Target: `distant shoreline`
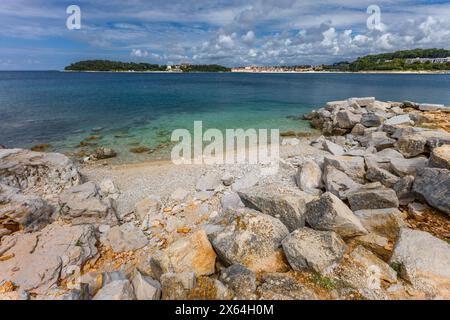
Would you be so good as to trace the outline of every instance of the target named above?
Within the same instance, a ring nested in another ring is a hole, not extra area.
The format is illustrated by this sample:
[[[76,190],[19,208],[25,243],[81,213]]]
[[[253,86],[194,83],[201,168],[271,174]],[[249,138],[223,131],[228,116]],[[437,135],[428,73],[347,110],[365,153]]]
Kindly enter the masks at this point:
[[[355,72],[339,71],[305,71],[307,72],[295,71],[284,72],[274,71],[254,72],[250,71],[228,72],[201,72],[197,71],[193,72],[185,72],[163,71],[105,71],[83,70],[78,71],[66,70],[62,70],[59,72],[68,73],[127,73],[131,74],[135,73],[142,74],[178,74],[201,73],[215,73],[252,74],[418,74],[450,74],[450,70],[444,71],[382,71],[359,71]],[[44,72],[47,70],[41,70]]]

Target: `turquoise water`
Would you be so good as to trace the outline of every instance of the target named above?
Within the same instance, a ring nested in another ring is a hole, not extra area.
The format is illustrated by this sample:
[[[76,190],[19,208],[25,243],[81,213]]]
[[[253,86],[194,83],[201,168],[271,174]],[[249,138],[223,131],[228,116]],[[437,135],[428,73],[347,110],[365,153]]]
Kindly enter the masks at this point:
[[[92,135],[100,136],[98,140],[90,141],[96,145],[114,147],[119,153],[119,159],[128,161],[161,156],[159,152],[136,155],[129,152],[130,148],[138,146],[153,148],[167,146],[172,130],[179,128],[192,129],[194,120],[202,120],[204,128],[261,128],[302,131],[309,130],[308,123],[290,118],[288,116],[304,114],[328,101],[342,99],[353,96],[375,96],[379,99],[396,101],[409,100],[424,102],[450,104],[450,75],[313,74],[194,74],[82,73],[40,72],[0,72],[0,143],[9,147],[26,147],[46,143],[51,144],[51,150],[62,152],[74,152],[95,147],[78,147],[79,142]]]

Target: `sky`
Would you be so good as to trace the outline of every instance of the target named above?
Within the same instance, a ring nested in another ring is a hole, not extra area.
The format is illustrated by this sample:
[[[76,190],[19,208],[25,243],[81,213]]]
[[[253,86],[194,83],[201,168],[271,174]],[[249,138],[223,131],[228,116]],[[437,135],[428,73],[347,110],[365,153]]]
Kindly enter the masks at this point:
[[[60,70],[70,63],[81,60],[100,59],[168,64],[190,63],[195,64],[219,64],[227,66],[323,64],[354,59],[365,54],[417,48],[450,48],[450,0],[291,0],[84,0],[0,0],[0,70]],[[72,16],[65,11],[69,5],[76,5],[81,9],[80,29],[67,29],[67,20]]]

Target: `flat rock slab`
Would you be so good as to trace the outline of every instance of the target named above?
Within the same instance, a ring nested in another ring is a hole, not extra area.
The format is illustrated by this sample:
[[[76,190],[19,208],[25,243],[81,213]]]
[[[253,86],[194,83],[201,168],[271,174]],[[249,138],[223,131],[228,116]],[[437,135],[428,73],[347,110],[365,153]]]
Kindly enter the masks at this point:
[[[404,224],[402,220],[401,213],[397,208],[390,208],[388,209],[381,209],[363,210],[355,211],[354,213],[359,219],[364,227],[370,232],[387,238],[391,240],[395,240]]]
[[[431,154],[430,161],[430,166],[433,167],[446,169],[450,170],[450,146],[449,144],[434,148]]]
[[[368,209],[398,208],[399,204],[399,201],[396,194],[394,190],[387,188],[382,187],[378,182],[373,184],[364,186],[357,190],[350,192],[347,196],[348,200],[353,211]]]
[[[109,229],[108,233],[106,235],[105,244],[111,246],[112,250],[116,253],[133,251],[142,248],[148,244],[148,240],[144,233],[131,222],[119,226],[115,226]]]

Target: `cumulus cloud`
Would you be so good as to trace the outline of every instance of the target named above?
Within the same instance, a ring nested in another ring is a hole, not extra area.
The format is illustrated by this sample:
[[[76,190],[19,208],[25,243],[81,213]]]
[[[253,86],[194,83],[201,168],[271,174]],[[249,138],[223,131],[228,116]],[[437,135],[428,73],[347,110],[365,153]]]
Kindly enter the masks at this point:
[[[131,54],[132,57],[137,57],[139,58],[148,57],[149,53],[145,50],[139,49],[132,49]]]

